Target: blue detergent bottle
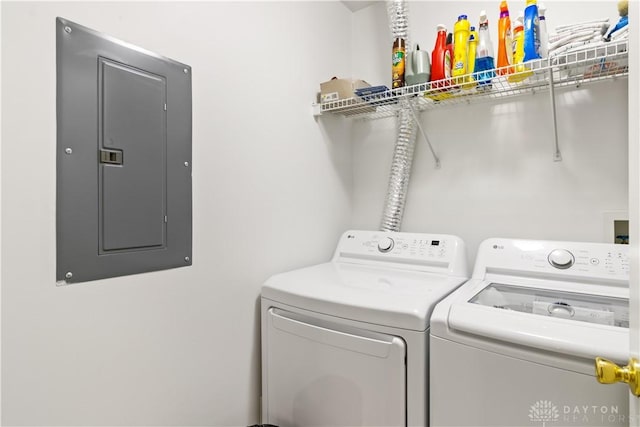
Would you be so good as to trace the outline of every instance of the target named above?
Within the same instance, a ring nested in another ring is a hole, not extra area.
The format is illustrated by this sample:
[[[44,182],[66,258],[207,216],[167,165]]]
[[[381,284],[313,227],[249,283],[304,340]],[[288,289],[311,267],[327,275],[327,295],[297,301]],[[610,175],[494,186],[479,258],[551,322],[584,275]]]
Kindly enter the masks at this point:
[[[536,0],[527,0],[524,15],[524,62],[541,58],[539,51],[540,49],[540,41],[539,18],[537,2]]]
[[[478,84],[478,89],[487,89],[491,88],[492,77],[495,77],[495,67],[493,50],[493,46],[491,42],[489,28],[489,23],[487,18],[486,11],[482,10],[480,16],[478,34],[478,41],[474,71],[474,77]]]

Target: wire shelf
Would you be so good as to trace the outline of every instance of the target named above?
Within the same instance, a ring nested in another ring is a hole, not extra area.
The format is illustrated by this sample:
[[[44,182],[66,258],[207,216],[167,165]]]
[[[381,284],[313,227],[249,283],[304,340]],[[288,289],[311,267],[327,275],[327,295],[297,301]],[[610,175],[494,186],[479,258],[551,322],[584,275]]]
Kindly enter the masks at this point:
[[[361,98],[357,97],[315,104],[314,109],[316,115],[329,113],[342,115],[351,118],[368,120],[394,116],[400,110],[406,107],[406,101],[410,101],[415,112],[455,105],[502,99],[549,90],[551,86],[558,88],[584,85],[608,79],[628,76],[628,40],[623,40],[594,46],[589,46],[543,59],[448,79],[435,81],[389,90],[382,93]]]

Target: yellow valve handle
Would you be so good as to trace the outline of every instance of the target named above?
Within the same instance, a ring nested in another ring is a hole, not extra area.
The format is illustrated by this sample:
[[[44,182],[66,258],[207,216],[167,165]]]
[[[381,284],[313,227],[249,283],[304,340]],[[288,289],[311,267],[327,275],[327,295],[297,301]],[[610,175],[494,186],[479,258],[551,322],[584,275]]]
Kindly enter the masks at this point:
[[[635,396],[640,396],[640,385],[639,381],[640,367],[640,363],[636,358],[631,358],[627,366],[621,367],[616,364],[615,363],[600,357],[595,358],[595,364],[596,376],[599,383],[606,384],[611,384],[619,382],[623,382],[628,384],[631,391]]]

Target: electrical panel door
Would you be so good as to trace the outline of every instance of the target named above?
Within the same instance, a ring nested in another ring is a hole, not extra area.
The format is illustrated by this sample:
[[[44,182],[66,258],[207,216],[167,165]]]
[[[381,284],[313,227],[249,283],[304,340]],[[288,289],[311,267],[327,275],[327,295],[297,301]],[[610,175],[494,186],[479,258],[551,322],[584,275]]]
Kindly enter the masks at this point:
[[[57,44],[57,280],[70,283],[191,265],[192,260],[191,201],[191,68],[185,65],[112,38],[58,17],[56,22]]]

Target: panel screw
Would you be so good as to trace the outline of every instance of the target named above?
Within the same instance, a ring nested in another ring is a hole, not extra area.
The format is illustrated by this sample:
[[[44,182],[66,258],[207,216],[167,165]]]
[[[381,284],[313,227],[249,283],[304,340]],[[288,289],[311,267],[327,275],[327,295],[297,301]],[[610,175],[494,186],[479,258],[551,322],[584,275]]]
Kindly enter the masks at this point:
[[[71,279],[73,276],[72,272],[68,272],[65,274],[65,278],[67,279]]]
[[[189,166],[189,162],[184,162],[184,166],[187,167]]]
[[[188,69],[184,68],[183,71],[185,74],[188,74]]]
[[[71,33],[72,31],[71,27],[67,26],[65,26],[64,30],[66,31],[64,32]]]
[[[190,261],[190,257],[187,256],[184,258],[185,262],[189,262]]]
[[[72,154],[72,152],[73,152],[71,148],[66,148],[65,151],[66,154]]]

